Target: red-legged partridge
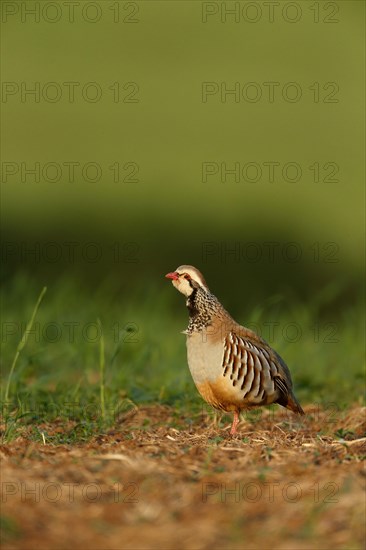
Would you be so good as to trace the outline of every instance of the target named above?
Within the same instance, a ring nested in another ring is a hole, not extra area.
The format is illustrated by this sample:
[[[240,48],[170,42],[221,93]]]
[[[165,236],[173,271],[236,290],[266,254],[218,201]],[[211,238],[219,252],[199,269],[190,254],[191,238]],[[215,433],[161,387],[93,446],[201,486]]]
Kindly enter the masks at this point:
[[[291,376],[288,367],[280,356],[261,338],[252,331],[236,323],[214,295],[210,291],[201,273],[194,266],[183,265],[166,275],[177,289],[187,297],[186,305],[189,311],[189,325],[185,333],[187,337],[187,354],[190,371],[196,386],[203,399],[215,408],[228,412],[233,410],[234,416],[230,434],[236,434],[240,410],[273,403],[277,403],[300,415],[305,413],[293,393]]]

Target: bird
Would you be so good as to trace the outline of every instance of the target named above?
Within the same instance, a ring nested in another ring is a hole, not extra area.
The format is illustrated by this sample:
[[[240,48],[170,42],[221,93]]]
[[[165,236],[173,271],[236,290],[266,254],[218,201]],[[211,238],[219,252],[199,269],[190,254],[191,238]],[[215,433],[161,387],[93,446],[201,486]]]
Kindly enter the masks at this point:
[[[215,295],[211,293],[203,276],[198,269],[190,265],[181,265],[175,271],[167,273],[165,277],[171,280],[174,287],[186,297],[186,304],[189,314],[188,329],[182,332],[186,335],[187,357],[188,365],[194,382],[199,393],[206,402],[216,409],[227,412],[232,412],[234,416],[230,432],[231,437],[237,435],[240,411],[251,408],[276,403],[300,415],[305,414],[293,391],[293,386],[290,371],[283,359],[268,343],[253,331],[238,324],[225,309]]]

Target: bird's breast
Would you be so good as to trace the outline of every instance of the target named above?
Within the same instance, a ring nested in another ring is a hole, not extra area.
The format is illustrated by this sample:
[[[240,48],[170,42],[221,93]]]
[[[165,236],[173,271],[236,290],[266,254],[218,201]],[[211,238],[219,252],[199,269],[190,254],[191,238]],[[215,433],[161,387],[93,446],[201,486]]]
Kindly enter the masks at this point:
[[[189,368],[194,381],[196,384],[214,380],[221,374],[224,351],[223,340],[220,338],[217,342],[213,342],[208,338],[207,333],[203,331],[204,332],[197,332],[187,335],[187,356]]]

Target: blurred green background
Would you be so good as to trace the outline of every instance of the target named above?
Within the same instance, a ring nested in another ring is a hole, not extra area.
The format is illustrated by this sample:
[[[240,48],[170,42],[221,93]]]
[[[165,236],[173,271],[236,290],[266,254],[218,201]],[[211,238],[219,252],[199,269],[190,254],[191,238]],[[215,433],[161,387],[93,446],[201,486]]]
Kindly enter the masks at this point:
[[[169,361],[163,338],[175,338],[183,360],[184,348],[175,329],[183,329],[187,319],[183,302],[162,275],[186,262],[201,268],[211,288],[240,322],[273,320],[296,321],[296,306],[305,314],[307,329],[315,323],[335,323],[339,337],[350,322],[361,345],[364,261],[364,123],[363,119],[364,75],[364,2],[355,1],[321,2],[280,2],[271,16],[266,2],[258,2],[258,10],[244,2],[226,2],[227,7],[240,6],[237,15],[224,14],[222,3],[189,1],[102,2],[79,2],[72,19],[64,4],[57,10],[42,3],[36,16],[24,11],[37,3],[3,2],[2,47],[2,272],[3,320],[25,323],[42,285],[49,287],[44,304],[45,320],[85,319],[137,324],[146,344],[162,341],[159,357],[150,360],[152,366]],[[360,369],[361,359],[346,337],[333,344],[331,364],[338,360],[345,369],[351,352],[356,353],[355,368]],[[3,338],[4,362],[7,369],[21,331]],[[53,361],[70,364],[53,346]],[[273,178],[269,178],[268,163],[276,163]],[[240,175],[224,174],[236,164]],[[25,169],[39,169],[39,180]],[[76,163],[74,177],[69,176],[70,163]],[[269,82],[274,83],[274,97],[269,97]],[[240,94],[221,94],[236,87]],[[211,95],[202,95],[210,82]],[[204,177],[207,166],[214,173]],[[284,342],[281,332],[274,340]],[[35,88],[33,96],[24,91]],[[107,314],[113,306],[113,318]]]

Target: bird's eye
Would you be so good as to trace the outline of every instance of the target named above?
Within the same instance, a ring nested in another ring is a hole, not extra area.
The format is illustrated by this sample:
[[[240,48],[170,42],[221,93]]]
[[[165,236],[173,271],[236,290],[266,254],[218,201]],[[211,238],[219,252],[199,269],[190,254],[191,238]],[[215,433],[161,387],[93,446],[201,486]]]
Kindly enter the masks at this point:
[[[188,280],[191,278],[188,274],[184,274],[184,278]]]

